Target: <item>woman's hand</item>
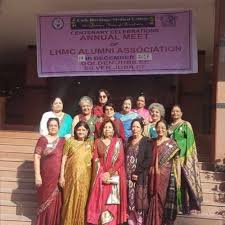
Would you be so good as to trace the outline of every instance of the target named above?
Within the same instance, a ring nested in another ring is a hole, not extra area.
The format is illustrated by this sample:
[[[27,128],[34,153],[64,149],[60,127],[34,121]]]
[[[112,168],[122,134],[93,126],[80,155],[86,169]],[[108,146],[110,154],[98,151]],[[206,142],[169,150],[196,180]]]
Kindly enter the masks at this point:
[[[104,174],[103,172],[103,177],[102,178],[104,183],[109,184],[110,174],[109,172],[105,172]]]
[[[42,185],[42,180],[41,176],[39,176],[35,178],[35,184],[38,188],[39,187]]]
[[[133,174],[132,177],[132,181],[137,181],[138,180],[138,176]]]
[[[62,186],[62,189],[65,185],[65,180],[64,176],[59,178],[59,184],[61,188]]]

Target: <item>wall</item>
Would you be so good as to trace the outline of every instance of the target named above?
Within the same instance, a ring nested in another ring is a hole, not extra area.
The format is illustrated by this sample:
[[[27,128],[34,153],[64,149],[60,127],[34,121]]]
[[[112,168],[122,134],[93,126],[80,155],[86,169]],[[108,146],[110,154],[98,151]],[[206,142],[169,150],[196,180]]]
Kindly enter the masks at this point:
[[[0,64],[7,63],[25,63],[25,58],[26,48],[28,45],[35,44],[36,14],[59,11],[91,10],[114,9],[119,9],[123,10],[130,9],[149,9],[172,8],[193,8],[196,13],[196,23],[197,31],[198,49],[206,51],[206,63],[208,70],[211,63],[212,63],[213,53],[214,23],[215,18],[214,11],[215,0],[139,0],[85,0],[81,1],[77,0],[24,0],[0,0],[0,26],[1,30],[0,35],[1,40],[0,45]]]

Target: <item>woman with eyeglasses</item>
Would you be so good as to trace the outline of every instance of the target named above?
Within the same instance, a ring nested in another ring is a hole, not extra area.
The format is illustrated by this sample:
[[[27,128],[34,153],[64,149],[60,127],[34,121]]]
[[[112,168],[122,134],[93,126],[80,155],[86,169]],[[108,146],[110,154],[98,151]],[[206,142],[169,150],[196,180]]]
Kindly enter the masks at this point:
[[[103,110],[103,106],[107,103],[110,98],[110,93],[105,89],[100,89],[98,92],[98,97],[97,95],[98,101],[97,105],[93,108],[93,114],[97,116],[98,117],[102,117],[104,113]]]

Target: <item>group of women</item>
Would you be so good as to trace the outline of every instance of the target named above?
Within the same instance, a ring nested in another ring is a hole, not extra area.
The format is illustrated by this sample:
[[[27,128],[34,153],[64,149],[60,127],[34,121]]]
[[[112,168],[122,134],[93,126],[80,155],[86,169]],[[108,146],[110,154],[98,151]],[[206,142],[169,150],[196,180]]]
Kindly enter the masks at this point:
[[[98,93],[98,104],[94,106],[91,98],[87,96],[82,97],[79,103],[81,110],[81,114],[75,116],[73,120],[70,115],[63,112],[63,103],[60,97],[55,98],[52,103],[52,111],[43,114],[40,125],[41,136],[37,143],[34,154],[35,181],[37,188],[38,202],[37,225],[72,225],[97,224],[115,225],[119,224],[140,225],[154,225],[173,224],[178,213],[188,214],[193,212],[200,211],[200,206],[202,199],[201,185],[200,181],[196,148],[193,131],[189,122],[183,120],[181,108],[177,105],[173,106],[171,113],[172,123],[168,126],[165,120],[165,110],[162,104],[153,103],[149,106],[149,110],[145,109],[145,95],[139,95],[136,102],[137,108],[132,110],[132,100],[129,96],[124,99],[121,112],[116,112],[107,90],[101,89]]]

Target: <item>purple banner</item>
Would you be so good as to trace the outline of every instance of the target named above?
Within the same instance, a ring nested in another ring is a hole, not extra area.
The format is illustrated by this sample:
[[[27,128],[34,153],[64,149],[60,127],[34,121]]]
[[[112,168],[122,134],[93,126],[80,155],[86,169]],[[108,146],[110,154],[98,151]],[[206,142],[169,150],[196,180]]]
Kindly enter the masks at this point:
[[[144,12],[135,12],[123,13],[119,12],[89,13],[84,13],[44,15],[38,16],[37,25],[37,43],[38,73],[39,77],[74,76],[93,76],[116,75],[170,74],[197,73],[197,52],[195,32],[193,28],[192,11],[188,10],[182,11]]]

